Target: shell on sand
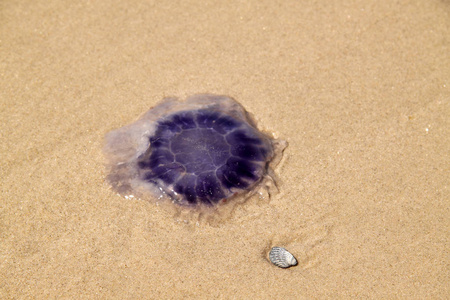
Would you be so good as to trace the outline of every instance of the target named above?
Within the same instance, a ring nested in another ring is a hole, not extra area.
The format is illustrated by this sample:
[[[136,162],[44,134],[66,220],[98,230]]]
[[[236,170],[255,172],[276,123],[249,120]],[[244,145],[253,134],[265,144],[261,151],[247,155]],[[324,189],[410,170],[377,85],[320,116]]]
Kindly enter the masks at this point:
[[[289,268],[289,267],[297,265],[297,261],[295,257],[288,251],[285,249],[281,247],[273,247],[270,252],[269,254],[269,258],[272,263],[277,266],[281,268]]]

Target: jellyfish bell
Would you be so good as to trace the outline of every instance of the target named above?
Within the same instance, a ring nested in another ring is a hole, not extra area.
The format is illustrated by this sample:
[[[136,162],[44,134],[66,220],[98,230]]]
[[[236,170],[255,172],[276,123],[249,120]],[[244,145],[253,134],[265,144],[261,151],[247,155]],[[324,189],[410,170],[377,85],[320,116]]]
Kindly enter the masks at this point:
[[[183,102],[175,98],[167,98],[144,114],[140,119],[133,123],[108,133],[105,138],[104,152],[108,161],[107,165],[108,171],[107,180],[115,191],[122,195],[128,195],[148,199],[170,200],[176,205],[189,208],[214,207],[237,200],[253,193],[258,186],[268,177],[269,163],[282,153],[285,144],[275,140],[258,130],[253,120],[240,104],[228,96],[202,94],[189,97]]]

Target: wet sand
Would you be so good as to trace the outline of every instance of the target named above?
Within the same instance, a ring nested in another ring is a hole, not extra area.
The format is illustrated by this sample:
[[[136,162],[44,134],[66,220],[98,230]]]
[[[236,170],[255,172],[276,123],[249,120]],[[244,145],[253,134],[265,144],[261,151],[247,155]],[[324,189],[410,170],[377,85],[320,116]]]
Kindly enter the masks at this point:
[[[157,299],[204,298],[234,299],[371,298],[414,298],[443,299],[449,297],[449,226],[450,116],[449,66],[450,4],[445,1],[335,1],[331,4],[296,1],[207,2],[201,1],[168,2],[132,1],[114,2],[6,1],[0,5],[0,178],[0,298],[136,298]],[[213,217],[180,213],[169,205],[136,199],[126,199],[114,193],[107,184],[102,149],[104,134],[134,121],[143,113],[166,96],[184,97],[199,93],[225,94],[237,99],[255,118],[260,128],[289,143],[276,170],[279,192],[270,197],[254,195],[232,211]],[[276,268],[266,260],[272,246],[284,246],[298,258],[298,266],[288,269]]]

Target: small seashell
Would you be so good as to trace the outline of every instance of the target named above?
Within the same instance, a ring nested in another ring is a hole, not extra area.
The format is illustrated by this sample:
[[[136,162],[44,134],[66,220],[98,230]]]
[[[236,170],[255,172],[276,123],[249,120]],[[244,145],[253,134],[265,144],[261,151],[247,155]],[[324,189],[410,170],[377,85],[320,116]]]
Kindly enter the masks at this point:
[[[270,252],[269,254],[269,258],[272,263],[277,266],[281,268],[289,268],[289,267],[297,265],[297,261],[295,257],[289,252],[285,249],[281,247],[273,247]]]

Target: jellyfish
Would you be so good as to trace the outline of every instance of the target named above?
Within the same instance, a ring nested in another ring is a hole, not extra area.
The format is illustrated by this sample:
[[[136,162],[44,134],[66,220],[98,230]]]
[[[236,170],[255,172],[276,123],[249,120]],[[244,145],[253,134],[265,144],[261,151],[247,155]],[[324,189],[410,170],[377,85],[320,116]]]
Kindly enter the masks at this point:
[[[108,174],[106,179],[117,193],[127,196],[145,197],[149,195],[158,199],[169,199],[177,205],[190,207],[213,206],[231,200],[238,195],[248,194],[258,186],[267,174],[268,166],[274,155],[274,140],[267,135],[258,130],[253,120],[241,105],[229,96],[201,94],[188,97],[184,102],[174,98],[167,98],[151,109],[135,122],[108,133],[105,138],[104,152],[107,159]]]

